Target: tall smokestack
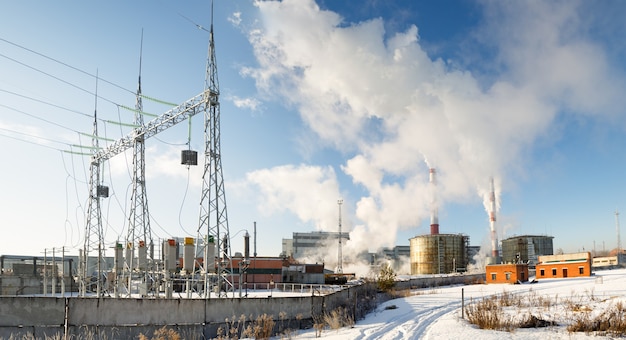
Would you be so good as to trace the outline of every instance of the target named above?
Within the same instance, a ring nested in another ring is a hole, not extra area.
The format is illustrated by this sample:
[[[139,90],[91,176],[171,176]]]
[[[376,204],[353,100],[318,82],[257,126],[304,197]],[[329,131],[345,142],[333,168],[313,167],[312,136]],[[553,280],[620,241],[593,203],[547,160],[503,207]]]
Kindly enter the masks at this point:
[[[436,172],[434,168],[430,168],[429,173],[429,180],[431,187],[432,192],[431,211],[431,216],[430,231],[431,235],[435,235],[439,234],[438,210],[436,199]]]
[[[495,225],[496,223],[496,206],[495,193],[494,180],[492,176],[490,179],[491,188],[490,195],[490,213],[489,211],[490,219],[491,240],[492,250],[492,257],[498,258],[499,254],[497,246],[498,243]]]

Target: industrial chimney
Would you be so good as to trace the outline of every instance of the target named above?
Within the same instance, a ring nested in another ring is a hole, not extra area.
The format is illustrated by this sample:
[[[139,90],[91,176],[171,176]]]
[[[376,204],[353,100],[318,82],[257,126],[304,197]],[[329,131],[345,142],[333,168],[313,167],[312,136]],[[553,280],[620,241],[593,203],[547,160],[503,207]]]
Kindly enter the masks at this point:
[[[431,235],[435,235],[439,234],[438,211],[437,203],[436,198],[436,177],[435,179],[436,172],[434,168],[430,168],[429,173],[429,180],[431,187],[432,198],[431,205],[431,216],[430,231]]]
[[[490,205],[491,209],[489,214],[490,218],[491,241],[492,249],[492,257],[496,260],[499,256],[499,254],[497,246],[498,244],[496,230],[495,226],[496,220],[496,211],[495,190],[493,177],[491,177],[490,182],[491,182],[490,201]]]

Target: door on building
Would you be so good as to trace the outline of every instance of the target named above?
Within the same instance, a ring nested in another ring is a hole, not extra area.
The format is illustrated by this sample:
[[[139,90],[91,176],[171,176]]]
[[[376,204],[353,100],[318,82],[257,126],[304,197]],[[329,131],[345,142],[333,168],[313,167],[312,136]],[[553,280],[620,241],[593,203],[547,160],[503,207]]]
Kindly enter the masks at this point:
[[[563,276],[564,278],[568,277],[567,268],[563,268]]]

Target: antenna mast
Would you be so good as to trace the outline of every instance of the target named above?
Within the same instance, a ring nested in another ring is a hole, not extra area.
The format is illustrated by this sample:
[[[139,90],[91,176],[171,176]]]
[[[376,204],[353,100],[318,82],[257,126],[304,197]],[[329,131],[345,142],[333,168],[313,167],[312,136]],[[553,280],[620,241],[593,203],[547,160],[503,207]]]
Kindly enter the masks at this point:
[[[210,106],[205,110],[204,131],[205,147],[203,181],[200,206],[199,230],[206,230],[208,234],[204,237],[205,247],[209,246],[209,239],[213,239],[216,243],[216,249],[220,250],[216,263],[211,259],[205,259],[205,272],[217,272],[218,295],[232,293],[234,298],[233,273],[229,230],[221,159],[219,85],[217,74],[213,24],[213,0],[211,6],[211,20],[209,46],[206,70],[205,85],[205,94],[209,96]],[[206,294],[207,299],[210,294]]]

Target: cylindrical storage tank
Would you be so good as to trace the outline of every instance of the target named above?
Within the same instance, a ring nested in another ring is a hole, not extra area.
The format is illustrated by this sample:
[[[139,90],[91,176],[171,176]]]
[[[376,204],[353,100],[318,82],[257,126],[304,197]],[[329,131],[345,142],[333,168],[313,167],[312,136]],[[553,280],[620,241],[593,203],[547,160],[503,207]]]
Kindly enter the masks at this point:
[[[120,272],[123,270],[124,264],[123,251],[124,253],[123,245],[120,243],[116,243],[114,257],[114,268],[115,272]]]
[[[513,236],[502,241],[502,261],[506,263],[515,263],[519,262],[523,263],[527,263],[532,266],[536,264],[538,256],[545,255],[553,255],[553,236],[537,235],[523,235],[521,236]]]
[[[193,271],[194,267],[194,259],[195,261],[194,252],[194,239],[190,237],[185,237],[184,239],[183,254],[183,269],[189,273]]]
[[[139,241],[138,254],[137,265],[136,267],[141,270],[145,269],[147,266],[147,248],[144,241]]]
[[[410,240],[410,249],[411,275],[436,274],[447,274],[466,270],[467,262],[467,243],[468,237],[460,234],[440,234],[436,235],[424,235],[415,237]]]

